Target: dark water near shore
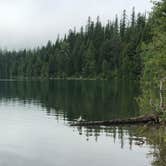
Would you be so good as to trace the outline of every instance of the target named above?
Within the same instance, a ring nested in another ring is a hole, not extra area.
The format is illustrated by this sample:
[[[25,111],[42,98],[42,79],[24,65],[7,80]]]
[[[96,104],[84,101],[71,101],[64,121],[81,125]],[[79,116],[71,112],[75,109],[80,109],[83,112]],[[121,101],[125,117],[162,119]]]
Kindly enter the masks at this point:
[[[119,166],[123,165],[132,166],[148,166],[152,165],[161,166],[166,163],[166,132],[165,128],[158,128],[154,127],[148,128],[144,126],[132,126],[85,128],[70,127],[69,123],[80,116],[87,120],[105,120],[109,119],[131,117],[139,115],[139,108],[135,99],[140,94],[138,84],[132,82],[86,81],[55,81],[0,81],[0,129],[1,133],[0,138],[0,165],[7,166],[13,165],[16,166],[56,166],[65,166],[69,165],[76,166],[103,166],[108,165]],[[143,140],[143,145],[139,142]]]

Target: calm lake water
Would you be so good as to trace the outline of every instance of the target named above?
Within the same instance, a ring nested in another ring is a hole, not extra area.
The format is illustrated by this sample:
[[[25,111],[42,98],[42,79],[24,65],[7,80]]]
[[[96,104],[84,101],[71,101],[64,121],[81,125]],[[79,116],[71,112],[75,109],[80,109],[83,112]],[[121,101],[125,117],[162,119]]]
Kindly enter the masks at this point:
[[[139,94],[139,88],[135,83],[129,82],[90,81],[5,81],[0,81],[0,165],[5,166],[81,166],[105,166],[109,165],[116,166],[149,166],[153,165],[158,166],[166,166],[166,129],[153,127],[149,128],[142,126],[130,126],[85,128],[75,127],[71,127],[70,123],[80,116],[87,120],[105,120],[109,119],[130,117],[139,115],[139,108],[135,99]],[[139,140],[143,140],[145,144],[140,144]]]

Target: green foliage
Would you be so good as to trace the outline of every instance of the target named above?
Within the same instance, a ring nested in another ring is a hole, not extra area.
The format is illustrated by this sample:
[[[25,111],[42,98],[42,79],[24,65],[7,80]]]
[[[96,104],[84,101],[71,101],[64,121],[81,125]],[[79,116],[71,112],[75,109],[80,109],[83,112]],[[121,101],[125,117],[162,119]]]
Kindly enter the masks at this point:
[[[92,42],[90,42],[86,51],[85,54],[84,61],[85,59],[85,66],[83,71],[85,75],[85,76],[89,77],[87,76],[95,76],[96,69],[95,54],[95,49]]]
[[[166,77],[166,1],[163,0],[163,1],[156,3],[154,7],[154,10],[151,15],[150,20],[153,20],[152,25],[151,25],[153,28],[151,33],[153,34],[152,40],[148,43],[144,43],[142,49],[143,47],[143,51],[142,56],[144,59],[144,66],[143,81],[145,81],[151,84],[154,83],[152,84],[156,83],[156,85],[159,85],[160,80]]]
[[[146,28],[148,23],[146,20],[145,16],[140,14],[137,17],[133,8],[133,12],[131,16],[131,20],[127,19],[128,17],[126,11],[124,10],[121,20],[116,16],[114,21],[110,21],[104,26],[101,22],[98,16],[96,22],[92,21],[90,17],[88,18],[88,22],[86,26],[81,28],[79,32],[76,31],[76,29],[68,31],[70,32],[61,39],[58,37],[55,43],[49,41],[46,46],[33,50],[11,51],[0,51],[0,78],[19,77],[37,77],[62,78],[67,77],[104,78],[119,78],[138,79],[140,75],[142,69],[140,51],[138,51],[142,42],[146,42],[145,34],[147,34],[148,28]]]
[[[164,80],[166,80],[166,1],[164,0],[163,0],[159,2],[155,2],[154,5],[153,11],[150,16],[147,25],[152,27],[150,33],[149,33],[151,37],[142,44],[142,58],[144,63],[144,67],[143,74],[141,82],[142,88],[142,95],[140,98],[140,105],[142,109],[148,111],[148,112],[153,110],[157,111],[161,111],[166,110],[165,95],[164,91],[159,91],[160,84],[161,80],[164,84]],[[156,95],[151,87],[155,87],[155,89],[158,89]]]

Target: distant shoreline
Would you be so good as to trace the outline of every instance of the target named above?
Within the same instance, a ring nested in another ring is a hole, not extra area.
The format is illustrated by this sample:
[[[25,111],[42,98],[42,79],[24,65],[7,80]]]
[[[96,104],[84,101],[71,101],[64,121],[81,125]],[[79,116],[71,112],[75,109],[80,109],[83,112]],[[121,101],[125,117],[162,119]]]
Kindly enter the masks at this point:
[[[24,80],[90,80],[88,81],[93,80],[91,81],[95,80],[93,81],[98,80],[105,80],[105,81],[110,79],[98,78],[86,78],[72,77],[61,78],[55,77],[56,78],[50,77],[46,78],[48,77],[17,77],[15,78],[0,78],[0,81],[17,81],[21,80],[19,81]],[[114,78],[113,80],[115,80]]]

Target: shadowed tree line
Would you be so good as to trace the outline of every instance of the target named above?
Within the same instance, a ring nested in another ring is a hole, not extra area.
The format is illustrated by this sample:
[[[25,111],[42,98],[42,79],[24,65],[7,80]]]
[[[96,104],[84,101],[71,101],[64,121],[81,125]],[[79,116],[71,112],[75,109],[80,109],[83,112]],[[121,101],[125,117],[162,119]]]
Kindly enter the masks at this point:
[[[88,78],[130,78],[135,79],[139,78],[142,70],[141,45],[142,42],[147,43],[151,38],[149,21],[145,14],[136,14],[134,8],[133,9],[132,16],[127,16],[125,9],[120,19],[116,16],[113,21],[108,21],[104,26],[101,22],[99,16],[95,22],[89,17],[85,27],[81,27],[79,31],[75,30],[69,30],[69,33],[62,38],[57,38],[56,42],[49,41],[46,46],[45,46],[32,50],[27,49],[19,51],[0,51],[0,77],[3,78],[26,77],[57,78],[74,77],[81,78],[79,77]]]

